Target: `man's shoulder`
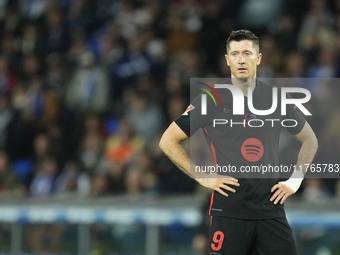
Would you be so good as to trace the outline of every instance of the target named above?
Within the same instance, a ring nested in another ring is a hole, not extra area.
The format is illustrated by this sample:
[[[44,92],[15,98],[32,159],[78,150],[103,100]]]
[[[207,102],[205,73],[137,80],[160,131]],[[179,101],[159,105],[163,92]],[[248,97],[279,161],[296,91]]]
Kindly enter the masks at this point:
[[[228,100],[226,101],[228,101],[232,99],[232,93],[229,89],[221,88],[215,88],[222,101]],[[225,79],[218,84],[228,85],[232,85],[231,78],[227,78]]]
[[[271,83],[270,81],[260,79],[256,79],[256,84],[261,87],[266,89],[274,87]]]
[[[257,79],[256,82],[257,86],[259,86],[262,91],[267,92],[272,92],[273,88],[278,88],[279,91],[281,89],[280,86],[274,85],[267,81],[262,81],[264,80]]]

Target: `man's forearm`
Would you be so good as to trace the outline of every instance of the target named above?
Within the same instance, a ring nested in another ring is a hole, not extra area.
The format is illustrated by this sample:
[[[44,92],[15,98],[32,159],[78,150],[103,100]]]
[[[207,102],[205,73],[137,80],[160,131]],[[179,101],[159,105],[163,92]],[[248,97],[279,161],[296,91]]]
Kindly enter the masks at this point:
[[[318,144],[316,138],[309,138],[311,139],[306,139],[302,144],[302,146],[299,153],[297,163],[297,169],[301,170],[304,175],[306,174],[307,168],[312,162],[316,153],[318,146]],[[301,169],[300,167],[301,165]]]
[[[184,140],[188,139],[188,136],[178,127],[176,123],[172,123],[169,127],[164,133],[160,141],[159,145],[161,149],[177,167],[189,176],[195,179],[201,185],[207,188],[215,190],[224,196],[228,197],[226,191],[235,192],[237,191],[229,186],[240,186],[237,179],[229,177],[221,178],[211,178],[214,177],[220,177],[216,174],[202,173],[196,173],[196,171],[190,171],[190,169],[196,169],[195,163],[192,163],[187,154],[183,149],[180,144]]]
[[[178,141],[175,141],[171,139],[163,138],[162,138],[159,145],[161,149],[176,166],[182,171],[189,176],[193,178],[198,181],[200,180],[197,178],[201,178],[214,177],[214,175],[210,174],[192,171],[190,170],[192,169],[196,169],[196,165],[191,160]]]
[[[278,189],[272,197],[271,200],[273,202],[275,198],[275,205],[282,197],[281,204],[285,201],[287,197],[293,194],[289,192],[286,187],[290,188],[291,192],[296,193],[300,186],[303,180],[307,170],[308,165],[312,163],[318,147],[317,139],[313,131],[307,122],[306,122],[304,127],[300,133],[295,136],[302,144],[298,157],[297,164],[296,168],[298,171],[293,172],[291,177],[287,180],[283,181],[276,185],[272,189],[272,193],[276,189]]]
[[[167,139],[162,138],[162,139],[159,145],[161,149],[177,167],[181,170],[186,174],[190,176],[190,161],[189,157],[182,147],[179,143],[175,141],[171,141]]]

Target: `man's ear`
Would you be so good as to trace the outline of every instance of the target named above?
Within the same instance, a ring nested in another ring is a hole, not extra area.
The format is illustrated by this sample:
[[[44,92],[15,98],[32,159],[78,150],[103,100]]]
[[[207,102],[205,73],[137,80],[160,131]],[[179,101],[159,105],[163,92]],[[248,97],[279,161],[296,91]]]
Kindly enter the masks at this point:
[[[230,66],[229,59],[228,61],[228,56],[229,55],[225,54],[225,58],[228,66]]]
[[[257,57],[257,63],[255,64],[259,65],[261,62],[262,57],[262,53],[259,53]]]

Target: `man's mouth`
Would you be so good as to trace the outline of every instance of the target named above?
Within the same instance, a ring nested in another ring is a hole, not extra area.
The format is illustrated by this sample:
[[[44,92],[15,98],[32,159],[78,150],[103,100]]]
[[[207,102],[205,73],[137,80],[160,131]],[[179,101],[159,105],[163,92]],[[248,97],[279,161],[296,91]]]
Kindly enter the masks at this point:
[[[244,68],[238,68],[238,71],[246,71],[248,69]]]

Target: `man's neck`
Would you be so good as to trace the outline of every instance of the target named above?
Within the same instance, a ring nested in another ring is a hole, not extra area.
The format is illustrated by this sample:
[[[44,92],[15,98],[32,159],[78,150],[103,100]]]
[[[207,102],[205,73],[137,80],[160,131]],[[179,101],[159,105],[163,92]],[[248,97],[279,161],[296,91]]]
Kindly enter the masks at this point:
[[[231,78],[232,84],[237,87],[240,88],[246,98],[248,95],[248,88],[252,88],[252,91],[254,91],[256,86],[256,78],[241,79],[235,78]]]

